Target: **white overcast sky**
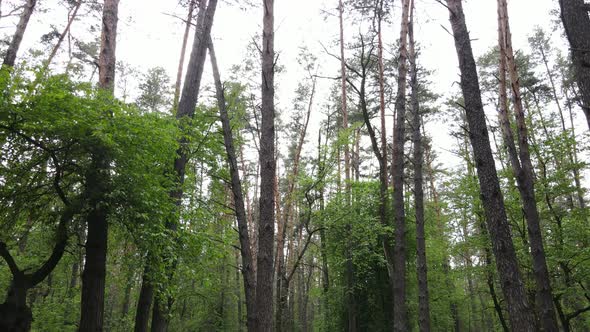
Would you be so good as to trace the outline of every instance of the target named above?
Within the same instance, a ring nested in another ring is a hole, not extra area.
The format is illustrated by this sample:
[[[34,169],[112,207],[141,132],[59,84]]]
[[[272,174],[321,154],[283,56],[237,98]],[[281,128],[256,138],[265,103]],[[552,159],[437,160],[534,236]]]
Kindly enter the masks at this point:
[[[280,87],[278,95],[278,108],[282,113],[284,120],[288,119],[289,106],[295,87],[303,74],[295,60],[301,46],[307,46],[320,60],[323,74],[327,76],[338,76],[338,61],[324,54],[320,44],[328,45],[336,53],[334,41],[337,37],[338,29],[336,14],[337,0],[275,0],[275,50],[280,53],[279,62],[286,67],[286,73],[280,76]],[[120,0],[120,19],[117,58],[145,71],[148,67],[161,66],[167,69],[171,76],[175,78],[183,29],[183,23],[167,14],[174,14],[185,17],[185,10],[178,5],[176,0]],[[449,30],[448,11],[434,0],[416,0],[416,39],[422,46],[421,64],[434,72],[432,89],[444,95],[457,89],[458,72],[456,55],[452,38],[445,29]],[[212,32],[223,77],[229,77],[228,70],[232,65],[242,63],[247,45],[261,31],[262,13],[260,7],[244,10],[220,0]],[[527,38],[535,26],[539,25],[551,32],[553,25],[549,12],[557,6],[555,0],[509,0],[509,14],[515,49],[528,49]],[[497,33],[496,0],[466,0],[464,6],[476,56],[481,55],[496,43]],[[39,40],[39,36],[46,31],[50,23],[62,28],[65,24],[63,14],[57,15],[60,7],[57,0],[43,0],[43,7],[51,9],[47,13],[35,14],[30,29],[25,36],[24,47],[30,46]],[[427,126],[428,134],[435,137],[434,144],[442,159],[453,158],[444,150],[452,148],[453,141],[449,139],[447,127],[438,124]],[[395,5],[393,25],[384,30],[385,43],[391,45],[398,36],[399,8],[401,1],[397,0]],[[333,82],[329,80],[320,80],[316,109],[322,104],[329,87]],[[556,45],[561,45],[563,53],[567,52],[558,31],[552,35]],[[357,33],[349,22],[345,28],[345,34],[348,38]],[[310,138],[306,151],[314,151],[316,139]],[[0,32],[7,33],[7,20],[0,23]],[[320,115],[317,111],[311,123],[319,123]],[[22,0],[8,0],[8,2],[17,2]],[[75,32],[77,21],[72,28]],[[396,52],[390,48],[385,51]]]

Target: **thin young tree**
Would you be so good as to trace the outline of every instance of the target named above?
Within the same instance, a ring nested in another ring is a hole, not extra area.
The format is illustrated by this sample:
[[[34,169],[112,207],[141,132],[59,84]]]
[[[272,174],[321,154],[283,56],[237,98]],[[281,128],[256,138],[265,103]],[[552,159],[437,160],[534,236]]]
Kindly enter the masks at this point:
[[[68,21],[64,29],[60,35],[56,44],[53,48],[49,56],[44,65],[45,69],[49,67],[60,48],[63,41],[68,34],[70,30],[72,24],[76,18],[79,10],[84,0],[78,0],[70,10],[68,13]]]
[[[468,125],[468,133],[472,146],[487,226],[490,236],[503,292],[510,316],[510,323],[513,331],[536,331],[536,321],[527,299],[519,267],[503,200],[490,143],[481,96],[476,65],[471,46],[471,42],[466,24],[461,0],[446,0],[446,6],[449,11],[449,19],[451,24],[461,75],[460,83],[463,94]]]

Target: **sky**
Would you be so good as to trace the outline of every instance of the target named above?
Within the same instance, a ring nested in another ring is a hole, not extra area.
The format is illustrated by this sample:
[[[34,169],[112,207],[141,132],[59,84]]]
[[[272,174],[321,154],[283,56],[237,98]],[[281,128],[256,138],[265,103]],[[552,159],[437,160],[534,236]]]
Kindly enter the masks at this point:
[[[334,53],[338,53],[336,41],[338,35],[337,0],[275,0],[275,49],[279,55],[279,61],[287,70],[278,77],[277,109],[285,122],[289,119],[290,105],[298,82],[302,79],[304,72],[297,64],[296,59],[300,47],[306,46],[318,57],[321,67],[320,74],[324,76],[338,76],[339,62],[324,52],[322,44]],[[175,78],[184,27],[182,21],[173,16],[186,17],[185,10],[174,0],[120,0],[117,58],[145,71],[149,67],[162,66],[167,70],[171,77]],[[422,48],[421,63],[426,69],[433,70],[432,89],[444,95],[441,101],[458,89],[458,65],[446,8],[434,0],[416,0],[416,39]],[[245,10],[236,4],[241,0],[219,0],[212,33],[223,78],[229,78],[231,66],[243,62],[247,45],[256,39],[262,29],[262,11],[260,6]],[[535,26],[540,25],[550,31],[553,25],[549,12],[557,6],[555,0],[508,0],[508,7],[515,50],[528,49],[527,38]],[[497,42],[496,0],[465,0],[464,7],[476,57],[486,51]],[[47,26],[52,24],[62,28],[65,24],[65,17],[58,0],[43,0],[43,6],[48,12],[34,16],[24,41],[23,50],[37,42],[41,34],[47,32]],[[434,146],[443,164],[453,166],[459,161],[449,152],[454,142],[450,137],[448,126],[436,121],[426,125],[426,133],[434,137]],[[395,0],[392,24],[384,28],[385,53],[395,54],[396,50],[391,46],[399,36],[400,0]],[[318,110],[325,102],[330,87],[334,82],[329,79],[320,79],[314,110]],[[317,111],[312,114],[310,136],[304,152],[313,153],[315,148],[314,128],[321,119],[321,113]],[[359,30],[349,18],[345,17],[345,38],[350,39]],[[568,52],[558,30],[553,35],[556,45],[563,47],[562,52]],[[4,20],[0,25],[0,34],[11,28]],[[205,84],[211,76],[206,65]],[[75,22],[71,30],[76,31],[76,26],[83,22]],[[392,116],[392,106],[387,115]],[[14,3],[21,0],[7,0]]]

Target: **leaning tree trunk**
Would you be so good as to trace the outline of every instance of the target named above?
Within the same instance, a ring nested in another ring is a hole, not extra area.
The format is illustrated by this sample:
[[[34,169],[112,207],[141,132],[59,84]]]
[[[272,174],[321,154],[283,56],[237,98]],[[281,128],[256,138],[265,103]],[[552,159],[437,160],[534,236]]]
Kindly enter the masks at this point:
[[[461,0],[447,0],[446,2],[449,12],[461,74],[461,86],[465,103],[466,114],[470,139],[473,150],[487,225],[491,240],[502,288],[510,316],[510,323],[514,331],[536,331],[536,324],[534,315],[528,303],[511,235],[510,227],[507,218],[494,160],[490,145],[481,96],[476,66],[471,47],[471,43],[465,20]]]
[[[110,157],[107,147],[99,142],[92,150],[92,160],[90,169],[86,175],[86,184],[90,199],[89,202],[90,210],[86,219],[88,227],[88,233],[86,239],[86,259],[82,276],[82,290],[80,324],[80,331],[103,331],[105,278],[106,274],[108,226],[107,217],[109,212],[106,203],[110,179],[109,178]],[[119,0],[105,0],[103,8],[101,43],[99,62],[99,84],[100,88],[113,93],[115,82],[115,70],[116,58],[115,54],[117,37],[117,27]]]
[[[150,312],[153,300],[154,291],[154,287],[150,282],[149,266],[147,265],[152,261],[153,255],[152,251],[147,253],[146,265],[142,278],[142,285],[136,309],[135,324],[135,332],[144,332],[148,330],[149,324]],[[203,0],[199,4],[197,20],[197,26],[202,26],[207,2]],[[176,89],[180,89],[180,81],[177,77]],[[187,36],[187,32],[185,29],[185,35],[183,41],[183,49],[185,46],[185,40]],[[178,67],[180,68],[184,62],[182,56]],[[176,114],[177,101],[175,102],[173,113]],[[189,16],[193,17],[191,10],[189,7]],[[175,99],[178,92],[175,89]],[[182,55],[185,54],[183,50]],[[179,73],[181,76],[182,72]]]
[[[273,327],[273,250],[274,246],[275,200],[274,192],[276,167],[275,152],[275,137],[274,80],[274,0],[263,0],[263,32],[261,90],[262,95],[261,108],[261,133],[259,158],[261,179],[259,205],[259,231],[257,273],[256,304],[257,318],[255,330],[262,332],[272,331]]]
[[[403,0],[398,69],[398,87],[395,105],[395,109],[397,116],[395,120],[394,133],[392,162],[393,194],[393,208],[394,214],[395,236],[393,255],[393,289],[394,311],[394,331],[400,332],[409,330],[407,313],[406,298],[406,256],[405,235],[406,231],[405,218],[404,193],[404,158],[406,98],[407,50],[408,19],[410,3],[410,0]]]
[[[194,117],[206,55],[207,48],[217,4],[217,0],[209,0],[205,11],[204,12],[203,23],[197,26],[187,72],[185,76],[185,81],[176,114],[176,119],[190,118]],[[177,150],[177,156],[174,162],[174,171],[177,178],[177,188],[170,193],[170,197],[174,200],[178,209],[181,209],[182,201],[184,194],[182,187],[184,183],[186,166],[188,162],[188,152],[182,148],[187,143],[185,139],[181,139],[180,146],[182,147]],[[164,296],[156,296],[154,302],[151,331],[154,332],[163,332],[167,330],[169,317],[168,313],[173,303],[173,297],[162,298]],[[177,230],[177,222],[168,222],[165,226],[175,234]],[[174,260],[169,268],[168,281],[172,281],[173,276],[176,264]],[[202,0],[200,7],[202,10],[205,0]]]
[[[185,28],[178,67],[177,72],[177,78],[176,78],[174,95],[173,104],[173,111],[175,114],[179,99],[182,80],[182,75],[184,66],[184,62],[187,44],[193,16],[195,1],[199,1],[199,14],[202,14],[203,5],[206,1],[198,0],[189,0],[189,5],[187,17],[185,24]]]
[[[529,150],[527,127],[520,92],[520,84],[512,45],[506,0],[498,0],[498,14],[500,34],[500,62],[504,65],[501,71],[507,69],[510,75],[511,87],[514,104],[514,111],[516,119],[516,130],[518,135],[519,155],[511,154],[513,170],[517,181],[528,231],[533,267],[533,273],[536,281],[540,322],[540,327],[546,331],[558,331],[557,319],[553,305],[553,299],[540,225],[540,218],[535,197],[533,167]],[[507,99],[503,90],[504,97],[502,107],[507,108]],[[503,89],[506,89],[505,73],[500,72],[504,79]],[[505,129],[511,131],[509,124]],[[519,166],[518,156],[520,160]]]
[[[14,35],[4,58],[3,65],[9,67],[14,67],[18,51],[20,47],[26,29],[31,16],[33,12],[37,2],[37,0],[26,0],[23,11],[21,15]]]
[[[582,0],[559,0],[561,11],[561,19],[563,23],[570,46],[571,54],[574,67],[574,73],[579,89],[582,98],[581,105],[587,120],[590,129],[590,33],[590,19],[588,15],[588,5]]]
[[[247,320],[247,324],[249,331],[254,331],[254,326],[256,314],[255,303],[254,304],[256,287],[254,271],[252,264],[253,259],[250,244],[250,238],[248,228],[248,224],[242,188],[233,136],[223,88],[217,63],[213,42],[210,39],[209,46],[209,51],[213,73],[218,105],[222,127],[224,140],[230,172],[231,181],[231,185],[234,201],[234,206],[238,227],[238,232],[240,244],[240,250],[242,258],[242,273],[246,300]]]
[[[83,0],[78,0],[73,9],[70,15],[69,15],[67,24],[63,31],[60,35],[57,42],[45,63],[44,66],[45,69],[48,68],[59,49],[65,37],[69,32],[72,24],[76,17]]]

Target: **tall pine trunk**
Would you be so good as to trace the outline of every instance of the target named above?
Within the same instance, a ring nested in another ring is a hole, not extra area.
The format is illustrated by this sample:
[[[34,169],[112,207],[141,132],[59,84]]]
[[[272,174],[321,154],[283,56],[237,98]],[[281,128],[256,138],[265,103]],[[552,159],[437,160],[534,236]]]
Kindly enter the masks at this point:
[[[89,203],[90,209],[86,220],[87,226],[86,252],[84,270],[82,277],[81,314],[79,330],[92,332],[103,330],[104,309],[104,300],[106,269],[108,230],[108,212],[107,196],[109,191],[110,181],[109,173],[110,163],[109,151],[105,145],[100,143],[93,147],[90,170],[86,175],[86,184],[90,199]],[[99,87],[113,94],[115,81],[116,46],[119,0],[105,0],[103,8],[101,43],[99,58]]]
[[[527,226],[533,265],[533,274],[536,281],[540,323],[540,328],[546,331],[558,331],[558,326],[555,311],[553,307],[553,300],[550,283],[550,278],[547,266],[540,224],[540,218],[535,198],[533,166],[530,156],[526,121],[520,91],[520,84],[512,45],[506,0],[498,0],[498,18],[499,22],[501,77],[505,81],[501,85],[503,98],[501,108],[507,108],[507,102],[505,92],[506,84],[505,80],[506,74],[501,72],[507,69],[510,76],[511,89],[513,97],[514,110],[516,121],[516,128],[518,139],[519,155],[511,153],[513,171],[517,181]],[[510,126],[505,124],[505,131],[511,131]]]
[[[423,179],[423,154],[421,128],[421,120],[420,107],[418,98],[419,88],[417,68],[417,56],[415,48],[413,21],[414,6],[412,0],[412,5],[410,9],[410,19],[408,32],[409,38],[410,85],[411,89],[410,105],[412,112],[413,147],[414,185],[414,192],[416,227],[417,257],[418,299],[419,304],[418,321],[420,332],[426,332],[430,331],[430,319],[429,296],[427,273],[424,206]]]
[[[238,231],[242,261],[242,273],[246,298],[247,324],[249,331],[253,331],[256,314],[255,303],[255,288],[256,290],[255,277],[252,262],[253,259],[250,244],[250,237],[248,229],[248,224],[242,188],[233,136],[231,129],[230,119],[226,105],[225,96],[221,80],[214,48],[212,41],[209,42],[209,52],[212,66],[218,105],[222,127],[224,140],[230,172],[231,182],[231,188],[233,195],[235,212],[238,225]]]
[[[274,84],[274,67],[275,63],[274,42],[274,0],[263,0],[263,24],[261,89],[262,100],[261,105],[261,132],[259,162],[261,182],[260,186],[259,211],[260,215],[257,266],[256,309],[257,313],[255,330],[262,332],[272,331],[273,327],[273,250],[274,246],[275,200],[274,192],[276,167],[275,152],[275,131]]]
[[[217,0],[209,0],[206,9],[203,11],[205,0],[201,0],[199,17],[203,12],[202,23],[198,22],[194,38],[193,45],[183,88],[176,115],[176,119],[190,118],[194,117],[195,109],[197,102],[211,30],[217,5]],[[180,142],[180,147],[177,151],[177,156],[174,162],[174,172],[176,176],[177,188],[170,193],[170,196],[175,202],[177,209],[182,210],[182,199],[184,195],[183,187],[187,163],[189,158],[188,153],[183,147],[188,143],[186,139],[182,138]],[[152,312],[152,319],[151,332],[164,332],[168,329],[169,318],[168,314],[174,301],[173,297],[166,297],[156,294],[154,305]],[[177,230],[178,221],[174,220],[166,223],[166,227],[175,234]],[[172,281],[177,261],[173,261],[168,271],[168,282]]]
[[[535,319],[527,300],[521,274],[519,269],[510,229],[500,188],[486,124],[476,66],[471,46],[471,42],[465,21],[461,0],[447,0],[446,3],[449,10],[450,18],[461,74],[461,86],[463,94],[468,125],[469,136],[473,150],[487,225],[490,236],[504,295],[510,315],[511,328],[516,331],[536,331]]]
[[[404,198],[404,159],[406,96],[407,54],[407,38],[409,21],[408,17],[410,4],[410,0],[403,0],[399,53],[398,74],[398,86],[395,107],[396,115],[394,128],[392,164],[393,191],[393,210],[394,214],[395,238],[393,253],[393,290],[394,312],[394,331],[400,332],[409,330],[406,299],[406,245],[405,236],[406,234]]]
[[[18,51],[20,47],[26,29],[31,16],[36,6],[37,0],[25,0],[24,8],[19,20],[17,27],[5,56],[3,62],[3,66],[14,67]]]

